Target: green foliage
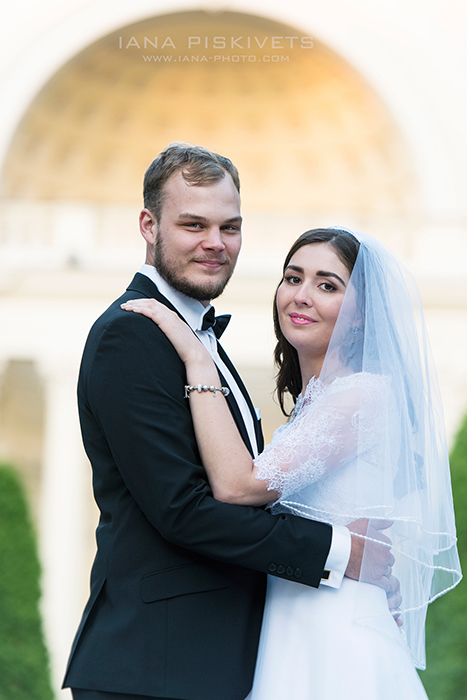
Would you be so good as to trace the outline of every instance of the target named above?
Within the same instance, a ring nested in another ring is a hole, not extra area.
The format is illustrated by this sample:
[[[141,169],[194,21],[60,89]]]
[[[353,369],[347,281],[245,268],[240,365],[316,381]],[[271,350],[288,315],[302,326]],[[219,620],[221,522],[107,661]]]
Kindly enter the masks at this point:
[[[420,674],[430,700],[467,700],[467,586],[464,579],[454,590],[434,602],[429,608],[427,620],[427,670]],[[467,417],[458,434],[451,455],[451,471],[460,559],[463,570],[467,572]]]
[[[12,468],[0,464],[0,700],[52,700],[53,696],[50,681],[48,658],[43,638],[39,607],[39,583],[40,571],[34,534],[28,515],[25,499],[18,477]]]

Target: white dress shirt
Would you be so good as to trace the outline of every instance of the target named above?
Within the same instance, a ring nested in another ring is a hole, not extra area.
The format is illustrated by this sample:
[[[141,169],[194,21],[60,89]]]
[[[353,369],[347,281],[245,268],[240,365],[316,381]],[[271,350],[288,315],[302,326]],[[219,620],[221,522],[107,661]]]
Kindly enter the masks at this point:
[[[258,453],[258,450],[253,420],[250,410],[242,393],[228,368],[219,356],[217,349],[217,341],[212,328],[206,331],[202,330],[203,317],[212,306],[204,307],[201,302],[185,295],[172,287],[166,282],[152,265],[144,264],[139,271],[153,281],[162,295],[166,297],[182,316],[195,333],[211,355],[216,365],[226,380],[240,410],[255,457]],[[330,573],[328,579],[322,579],[321,584],[336,588],[340,587],[350,557],[351,539],[349,530],[345,527],[333,526],[331,547],[326,561],[325,570]]]

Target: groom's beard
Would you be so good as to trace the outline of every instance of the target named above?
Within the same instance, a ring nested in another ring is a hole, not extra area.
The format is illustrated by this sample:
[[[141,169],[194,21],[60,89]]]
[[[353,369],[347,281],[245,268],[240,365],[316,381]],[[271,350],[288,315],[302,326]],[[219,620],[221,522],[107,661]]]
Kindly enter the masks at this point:
[[[234,271],[235,265],[228,257],[222,256],[224,275],[222,279],[211,280],[207,279],[201,283],[192,282],[184,276],[184,264],[170,258],[165,244],[160,232],[156,239],[154,250],[154,266],[159,273],[171,287],[191,298],[201,301],[205,301],[217,298],[222,294]]]

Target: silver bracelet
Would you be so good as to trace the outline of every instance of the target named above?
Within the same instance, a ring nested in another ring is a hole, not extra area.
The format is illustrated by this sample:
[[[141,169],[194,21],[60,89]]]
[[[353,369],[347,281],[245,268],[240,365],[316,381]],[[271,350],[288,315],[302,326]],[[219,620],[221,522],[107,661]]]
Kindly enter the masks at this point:
[[[199,384],[195,386],[185,385],[185,393],[184,398],[189,398],[190,392],[194,391],[198,391],[199,393],[208,391],[213,393],[215,397],[218,392],[222,393],[226,397],[230,392],[229,388],[225,387],[218,387]]]

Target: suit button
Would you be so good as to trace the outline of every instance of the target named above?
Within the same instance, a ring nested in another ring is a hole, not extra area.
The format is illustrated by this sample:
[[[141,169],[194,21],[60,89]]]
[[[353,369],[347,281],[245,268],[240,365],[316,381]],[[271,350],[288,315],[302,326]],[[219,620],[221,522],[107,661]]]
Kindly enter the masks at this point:
[[[283,574],[285,571],[285,567],[283,565],[279,565],[277,568],[277,573],[279,574]]]
[[[275,572],[277,568],[277,565],[274,563],[270,563],[268,570],[271,572]]]
[[[287,576],[291,577],[292,576],[294,572],[293,568],[289,566],[288,568],[287,566],[286,572]]]
[[[296,578],[301,578],[303,572],[302,571],[300,568],[296,568],[294,572],[295,579]]]

